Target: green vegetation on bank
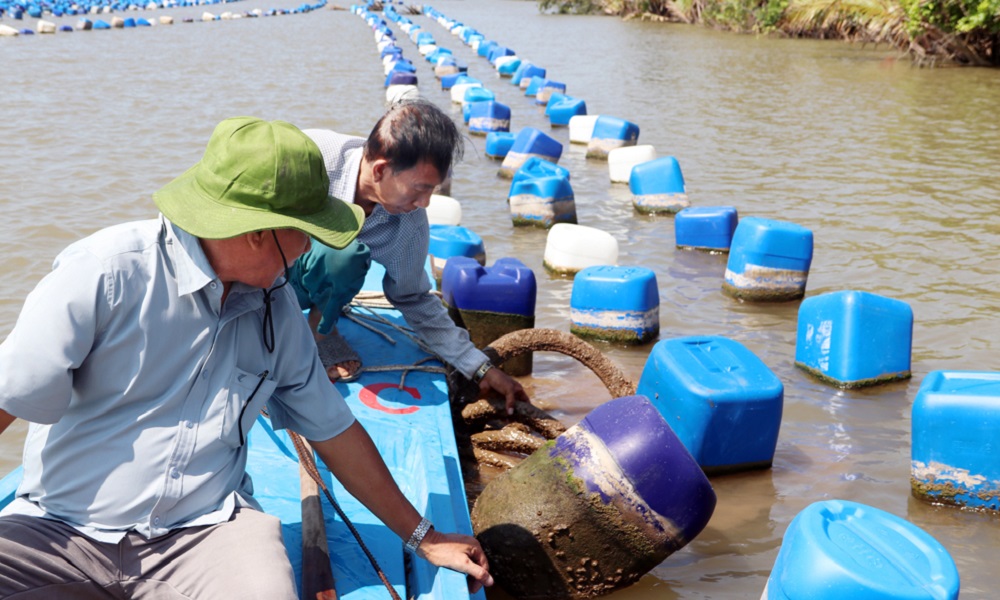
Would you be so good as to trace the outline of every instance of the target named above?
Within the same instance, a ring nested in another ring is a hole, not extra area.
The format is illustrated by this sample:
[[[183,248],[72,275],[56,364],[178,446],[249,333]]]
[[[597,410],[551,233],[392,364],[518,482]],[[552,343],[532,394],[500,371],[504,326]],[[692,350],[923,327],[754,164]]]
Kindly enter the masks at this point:
[[[830,38],[890,45],[909,54],[920,64],[958,64],[982,66],[1000,66],[1000,0],[537,0],[540,10],[547,12],[587,14],[598,13],[698,24],[739,32],[787,35],[797,37]]]

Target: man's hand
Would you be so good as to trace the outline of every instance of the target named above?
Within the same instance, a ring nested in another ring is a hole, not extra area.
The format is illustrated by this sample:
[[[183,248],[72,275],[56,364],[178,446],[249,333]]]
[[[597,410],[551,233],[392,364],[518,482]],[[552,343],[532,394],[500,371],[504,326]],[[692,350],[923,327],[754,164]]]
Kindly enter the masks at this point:
[[[475,537],[463,535],[443,533],[430,529],[417,549],[418,555],[435,565],[464,573],[470,577],[469,586],[470,592],[475,593],[484,586],[488,587],[493,585],[493,579],[488,570],[489,566],[484,551]]]
[[[0,433],[6,430],[6,429],[16,418],[0,408]]]
[[[408,540],[422,518],[396,484],[377,449],[362,425],[356,421],[338,436],[322,441],[309,441],[318,455],[347,490],[404,541]],[[470,587],[476,592],[483,586],[492,585],[493,580],[488,571],[488,562],[480,544],[473,536],[442,533],[430,528],[417,548],[417,554],[435,565],[459,571],[471,576]]]
[[[489,369],[483,377],[479,384],[480,388],[480,392],[484,394],[491,389],[505,396],[507,413],[510,415],[514,413],[514,406],[517,401],[530,402],[528,395],[524,390],[521,384],[497,367]]]

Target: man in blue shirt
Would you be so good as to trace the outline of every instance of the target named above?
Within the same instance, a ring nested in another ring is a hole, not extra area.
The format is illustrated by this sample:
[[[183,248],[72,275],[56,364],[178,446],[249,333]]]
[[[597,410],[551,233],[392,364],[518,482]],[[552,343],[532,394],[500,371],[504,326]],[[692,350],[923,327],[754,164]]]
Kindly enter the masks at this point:
[[[461,136],[451,117],[427,101],[406,101],[392,106],[373,128],[367,139],[319,129],[304,130],[321,149],[330,181],[330,194],[364,210],[365,222],[355,242],[342,250],[315,244],[291,269],[290,280],[302,308],[308,310],[321,356],[331,379],[352,378],[360,370],[362,361],[335,329],[342,310],[361,288],[371,260],[384,265],[383,292],[417,334],[438,355],[477,384],[483,392],[491,389],[505,396],[509,412],[516,401],[529,401],[521,385],[501,370],[493,368],[485,354],[472,345],[467,332],[453,323],[439,297],[432,295],[430,282],[424,268],[429,242],[429,228],[426,210],[434,189],[450,175],[453,158],[461,155]]]
[[[473,537],[435,532],[400,492],[370,438],[326,376],[308,326],[282,274],[314,241],[340,248],[354,240],[364,218],[360,209],[331,198],[322,157],[314,142],[290,124],[242,117],[219,123],[200,162],[154,194],[160,218],[110,227],[69,246],[27,299],[15,327],[0,348],[0,432],[18,417],[31,422],[24,453],[24,477],[15,500],[0,514],[0,597],[37,598],[296,598],[296,589],[277,519],[260,512],[246,471],[246,435],[265,405],[273,426],[301,433],[346,488],[422,556],[434,564],[470,574],[476,587],[492,583],[483,551]]]

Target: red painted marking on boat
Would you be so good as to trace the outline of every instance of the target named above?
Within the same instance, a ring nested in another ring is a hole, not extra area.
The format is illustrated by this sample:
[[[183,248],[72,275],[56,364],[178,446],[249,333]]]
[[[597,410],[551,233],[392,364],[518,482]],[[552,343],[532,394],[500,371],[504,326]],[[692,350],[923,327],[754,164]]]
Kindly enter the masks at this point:
[[[370,408],[391,414],[410,414],[420,410],[420,406],[410,406],[402,408],[390,408],[380,403],[378,397],[378,393],[387,388],[396,388],[397,386],[391,383],[378,383],[365,386],[359,393],[359,398],[362,403]],[[404,387],[403,390],[409,394],[415,399],[419,400],[421,396],[418,389],[411,387]]]

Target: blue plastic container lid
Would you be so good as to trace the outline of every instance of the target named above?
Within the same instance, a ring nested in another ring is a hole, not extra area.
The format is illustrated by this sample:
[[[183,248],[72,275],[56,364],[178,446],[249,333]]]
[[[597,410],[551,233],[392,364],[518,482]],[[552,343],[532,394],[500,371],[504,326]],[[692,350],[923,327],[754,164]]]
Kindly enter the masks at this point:
[[[493,266],[483,267],[471,258],[456,257],[448,260],[443,271],[441,291],[445,303],[463,310],[471,310],[528,316],[534,316],[537,291],[537,285],[533,271],[516,258],[502,258],[496,261]]]
[[[723,249],[729,249],[733,235],[738,224],[738,214],[735,207],[726,206],[716,207],[688,207],[677,213],[675,217],[675,232],[676,244],[684,246],[694,246]]]
[[[466,74],[460,74],[454,81],[454,85],[463,84],[478,84],[482,85],[482,81],[476,78],[470,76]]]
[[[812,257],[813,247],[813,236],[812,231],[800,225],[789,222],[750,216],[742,219],[735,235],[739,240],[753,241],[753,247],[759,252],[775,256],[798,257]]]
[[[500,65],[497,69],[498,73],[502,75],[509,75],[513,73],[518,69],[521,62],[522,62],[519,58],[515,58]]]
[[[629,141],[637,140],[639,135],[639,127],[635,124],[620,118],[606,115],[599,115],[595,122],[592,139],[617,139]]]
[[[415,73],[413,72],[402,70],[393,70],[386,76],[385,85],[387,87],[391,85],[418,85],[418,79]]]
[[[525,96],[536,96],[538,91],[546,80],[540,76],[531,76],[528,85],[525,90]]]
[[[677,389],[695,390],[701,398],[710,398],[717,403],[741,402],[745,400],[748,391],[752,389],[757,397],[783,398],[783,384],[767,365],[749,349],[738,341],[723,336],[703,335],[679,337],[658,342],[651,351],[640,380],[640,386],[653,385],[661,378],[653,372],[657,369],[668,371],[677,379]],[[650,390],[643,393],[653,393],[658,390]]]
[[[495,64],[496,60],[501,57],[508,56],[515,56],[515,51],[507,47],[501,46],[494,46],[490,51],[488,55],[488,59],[491,64]]]
[[[399,47],[393,43],[386,46],[380,53],[380,58],[383,58],[389,55],[393,55],[402,56],[403,50]]]
[[[680,194],[685,193],[685,184],[681,169],[676,158],[672,156],[665,156],[656,159],[638,164],[633,167],[629,179],[629,188],[633,195]]]
[[[959,593],[959,575],[953,560],[945,548],[925,531],[905,520],[887,512],[858,503],[844,500],[827,500],[812,504],[801,511],[789,526],[768,582],[767,600],[955,600]]]
[[[530,79],[537,76],[543,80],[546,76],[546,69],[537,65],[528,63],[530,64],[528,66],[522,74],[522,77]]]
[[[525,160],[521,166],[514,174],[512,180],[512,184],[524,179],[539,177],[556,176],[565,177],[568,181],[570,178],[570,170],[537,156],[532,156]]]
[[[447,75],[441,77],[441,86],[442,90],[449,90],[455,85],[456,81],[459,77],[465,77],[467,76],[460,72]]]
[[[659,306],[659,294],[655,272],[645,267],[637,266],[592,266],[579,271],[574,279],[570,303],[571,308],[585,310],[597,309],[602,310],[635,311],[646,311]]]
[[[506,156],[512,146],[516,136],[512,133],[508,131],[502,132],[489,132],[486,137],[486,154],[493,156]]]
[[[573,199],[574,195],[572,187],[567,178],[559,175],[546,176],[521,179],[512,183],[509,193],[510,197],[525,194],[545,199],[560,200]]]
[[[540,86],[540,90],[549,88],[558,90],[564,92],[567,87],[565,83],[546,79]]]
[[[475,102],[495,99],[495,93],[487,88],[483,87],[470,87],[465,90],[463,97],[463,102]]]
[[[440,224],[430,224],[429,254],[442,258],[449,258],[459,256],[474,258],[485,253],[483,239],[477,234],[463,226]]]
[[[499,119],[510,119],[511,115],[511,110],[507,105],[490,100],[473,101],[469,106],[470,117],[489,117]],[[472,89],[482,89],[480,88],[469,88]]]
[[[562,153],[562,144],[538,129],[530,127],[525,127],[519,131],[511,150],[515,152],[535,154],[553,158],[553,162],[557,162]]]
[[[751,216],[741,219],[733,236],[728,267],[733,272],[742,273],[748,264],[780,269],[808,271],[813,255],[813,235],[811,230],[791,222],[780,221]]]
[[[492,50],[498,44],[494,41],[485,41],[480,43],[477,49],[477,54],[482,57],[487,57]]]

